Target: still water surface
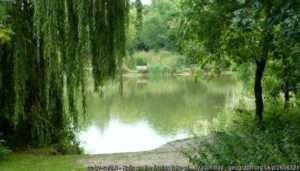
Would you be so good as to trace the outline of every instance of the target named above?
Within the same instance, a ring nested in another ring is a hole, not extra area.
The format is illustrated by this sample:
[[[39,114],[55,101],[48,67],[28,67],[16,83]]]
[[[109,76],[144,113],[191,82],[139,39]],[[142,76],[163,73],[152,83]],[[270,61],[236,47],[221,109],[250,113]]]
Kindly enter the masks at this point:
[[[192,79],[186,78],[168,78],[164,79],[129,79],[124,82],[124,92],[122,97],[120,94],[119,83],[115,82],[110,82],[104,87],[102,96],[91,91],[88,95],[88,107],[87,112],[88,114],[86,123],[82,125],[82,130],[77,134],[85,153],[92,154],[131,152],[150,150],[154,149],[170,141],[186,138],[192,136],[195,124],[200,121],[210,121],[225,109],[234,105],[237,93],[237,86],[236,82],[228,78],[217,79],[208,81],[206,80],[196,82]]]

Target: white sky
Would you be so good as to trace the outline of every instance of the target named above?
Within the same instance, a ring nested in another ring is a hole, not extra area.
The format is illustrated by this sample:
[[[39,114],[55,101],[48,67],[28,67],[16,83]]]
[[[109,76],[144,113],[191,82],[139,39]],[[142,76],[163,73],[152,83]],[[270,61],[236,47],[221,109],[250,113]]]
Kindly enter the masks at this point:
[[[145,5],[147,5],[151,3],[151,0],[142,0],[142,3]],[[132,0],[130,1],[134,1],[136,0]]]
[[[151,0],[142,0],[143,4],[150,4],[151,2]]]

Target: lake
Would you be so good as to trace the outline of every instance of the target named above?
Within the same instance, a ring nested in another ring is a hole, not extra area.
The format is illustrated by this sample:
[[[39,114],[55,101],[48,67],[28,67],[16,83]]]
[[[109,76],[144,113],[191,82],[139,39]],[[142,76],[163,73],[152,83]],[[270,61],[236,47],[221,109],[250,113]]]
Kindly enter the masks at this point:
[[[81,146],[87,154],[97,154],[144,151],[154,149],[166,143],[174,140],[187,138],[194,135],[194,127],[200,121],[210,121],[227,108],[230,108],[237,103],[238,88],[237,83],[233,79],[227,78],[209,80],[200,80],[197,82],[190,78],[179,78],[145,79],[138,78],[134,79],[128,79],[124,80],[123,89],[123,95],[120,94],[119,82],[108,82],[103,89],[102,93],[95,93],[91,90],[88,94],[88,102],[86,123],[82,124],[82,129],[78,134],[78,138]]]

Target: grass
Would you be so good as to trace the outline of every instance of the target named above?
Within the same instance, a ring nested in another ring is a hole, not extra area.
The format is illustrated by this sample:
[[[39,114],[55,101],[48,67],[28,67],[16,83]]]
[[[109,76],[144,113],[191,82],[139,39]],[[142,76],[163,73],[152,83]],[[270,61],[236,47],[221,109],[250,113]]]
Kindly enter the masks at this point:
[[[4,160],[0,161],[0,171],[85,171],[84,167],[79,164],[78,161],[80,157],[79,155],[72,155],[60,156],[48,155],[26,154],[11,154],[7,156]]]

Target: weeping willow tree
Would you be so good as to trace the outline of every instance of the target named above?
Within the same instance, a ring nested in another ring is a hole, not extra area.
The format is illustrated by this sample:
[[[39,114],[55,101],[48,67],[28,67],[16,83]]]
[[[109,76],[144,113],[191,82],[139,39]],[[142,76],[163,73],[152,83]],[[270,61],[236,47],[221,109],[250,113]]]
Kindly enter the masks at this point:
[[[10,77],[13,80],[8,82],[2,82],[4,85],[0,87],[0,102],[4,100],[8,95],[2,96],[6,87],[13,87],[9,92],[12,100],[8,103],[4,104],[9,110],[0,112],[0,116],[8,115],[9,121],[12,125],[12,129],[14,141],[20,143],[13,145],[22,146],[41,146],[59,143],[66,140],[68,141],[73,139],[73,132],[78,126],[79,115],[84,113],[86,104],[85,96],[85,80],[91,67],[96,90],[103,85],[105,80],[114,76],[118,64],[125,55],[127,17],[129,6],[128,0],[16,0],[9,6],[10,26],[13,33],[11,36],[11,56],[10,67],[12,72],[3,74]],[[4,135],[9,132],[0,128]],[[1,72],[9,70],[1,67]],[[1,60],[1,66],[6,63]]]
[[[14,76],[12,70],[13,72],[13,63],[14,63],[12,55],[10,52],[11,46],[10,41],[11,41],[10,37],[10,33],[7,29],[1,28],[1,25],[0,28],[0,140],[2,139],[1,134],[1,132],[5,132],[8,135],[12,133],[13,124],[12,123],[12,116],[8,114],[14,113],[15,94],[14,89]]]

